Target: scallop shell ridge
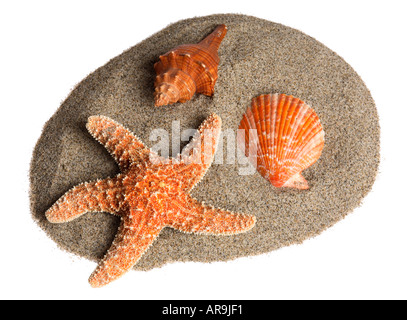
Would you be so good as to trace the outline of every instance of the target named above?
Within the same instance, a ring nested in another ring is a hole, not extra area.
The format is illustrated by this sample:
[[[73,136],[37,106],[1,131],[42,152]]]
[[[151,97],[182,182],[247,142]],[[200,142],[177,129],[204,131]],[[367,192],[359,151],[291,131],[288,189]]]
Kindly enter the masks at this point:
[[[301,189],[309,189],[308,182],[300,173],[315,163],[321,155],[324,144],[324,131],[316,112],[304,102],[297,98],[283,94],[267,94],[253,98],[251,105],[243,116],[239,128],[244,130],[244,137],[243,146],[245,153],[261,175],[268,180],[276,187],[289,187]]]

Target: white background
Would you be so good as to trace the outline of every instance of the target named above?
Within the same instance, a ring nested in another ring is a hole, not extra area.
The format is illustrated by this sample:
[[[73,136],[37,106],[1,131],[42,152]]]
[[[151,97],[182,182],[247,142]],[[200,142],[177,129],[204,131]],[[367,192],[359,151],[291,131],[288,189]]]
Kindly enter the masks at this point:
[[[0,299],[280,299],[407,299],[407,216],[406,134],[407,100],[406,36],[407,26],[405,1],[246,1],[242,2],[210,1],[70,1],[1,1],[0,10],[1,179],[0,186]],[[317,39],[344,58],[362,77],[376,102],[381,121],[381,159],[380,172],[372,192],[366,197],[361,207],[321,235],[302,244],[285,248],[262,256],[238,259],[227,263],[176,263],[148,272],[130,272],[120,279],[101,289],[92,289],[86,280],[97,264],[62,251],[33,223],[29,210],[29,166],[34,146],[41,133],[42,127],[77,83],[101,65],[169,24],[182,19],[215,13],[241,13],[255,16],[296,28]]]

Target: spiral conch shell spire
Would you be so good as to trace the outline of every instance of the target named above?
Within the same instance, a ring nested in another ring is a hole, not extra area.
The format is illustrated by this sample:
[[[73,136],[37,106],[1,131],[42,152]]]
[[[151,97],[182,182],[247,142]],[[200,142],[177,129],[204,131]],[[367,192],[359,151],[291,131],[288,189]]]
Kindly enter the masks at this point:
[[[224,25],[218,25],[214,31],[203,40],[197,44],[189,44],[181,45],[173,49],[161,56],[159,61],[154,66],[156,74],[154,98],[156,106],[162,106],[179,102],[183,103],[191,99],[195,93],[201,93],[208,96],[212,96],[214,92],[214,88],[218,77],[217,73],[219,61],[218,50],[222,41],[226,34],[228,28]]]
[[[316,112],[304,102],[297,98],[283,94],[266,94],[254,98],[251,105],[243,116],[239,128],[245,131],[244,148],[246,154],[261,175],[276,187],[288,187],[302,189],[309,189],[308,183],[301,172],[316,162],[321,155],[324,144],[324,132]],[[250,134],[251,129],[255,131],[256,135]],[[254,157],[248,153],[255,151]],[[254,142],[252,136],[256,137]]]

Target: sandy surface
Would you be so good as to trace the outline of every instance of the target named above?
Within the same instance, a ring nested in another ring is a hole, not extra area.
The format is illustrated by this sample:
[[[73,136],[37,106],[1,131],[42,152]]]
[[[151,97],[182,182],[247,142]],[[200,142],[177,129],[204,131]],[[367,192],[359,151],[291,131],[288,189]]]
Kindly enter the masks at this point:
[[[39,225],[61,248],[95,261],[103,257],[112,242],[119,223],[118,218],[104,213],[87,214],[69,223],[54,225],[45,220],[44,212],[71,187],[83,182],[116,175],[119,171],[114,161],[103,147],[86,131],[85,124],[89,116],[98,114],[108,116],[128,127],[151,148],[156,142],[149,139],[153,129],[162,128],[171,133],[172,121],[180,120],[180,130],[195,128],[213,111],[223,119],[223,129],[236,130],[243,114],[253,97],[265,93],[286,93],[301,98],[317,112],[325,131],[325,146],[320,160],[303,174],[310,184],[310,190],[302,191],[275,188],[257,173],[244,176],[238,174],[242,164],[213,164],[204,178],[193,190],[192,196],[209,204],[233,211],[254,214],[257,218],[257,225],[249,233],[233,236],[214,236],[188,235],[167,227],[134,269],[147,270],[174,261],[202,261],[207,262],[232,259],[237,257],[265,253],[315,236],[339,221],[359,205],[374,183],[379,162],[379,127],[377,111],[369,91],[354,70],[339,56],[314,39],[298,31],[282,25],[252,17],[239,15],[216,15],[181,21],[171,25],[113,59],[80,82],[47,123],[34,151],[31,169],[31,209],[33,217]],[[160,55],[181,44],[198,42],[222,22],[228,26],[228,32],[220,47],[219,77],[213,98],[197,94],[190,102],[155,109],[153,97],[155,75],[153,65]],[[225,163],[227,141],[223,144]]]

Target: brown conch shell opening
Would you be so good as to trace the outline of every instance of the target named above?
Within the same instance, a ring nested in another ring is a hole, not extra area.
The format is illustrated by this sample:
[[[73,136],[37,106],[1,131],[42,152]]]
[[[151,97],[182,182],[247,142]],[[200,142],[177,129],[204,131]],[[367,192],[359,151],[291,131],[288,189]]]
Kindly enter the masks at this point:
[[[219,61],[218,50],[223,39],[228,31],[226,25],[219,25],[214,31],[203,40],[197,44],[187,44],[176,47],[160,57],[158,62],[154,66],[156,74],[154,98],[156,106],[162,106],[172,104],[178,102],[182,103],[191,99],[195,93],[201,93],[211,97],[214,93],[214,88],[218,77],[217,73]]]

